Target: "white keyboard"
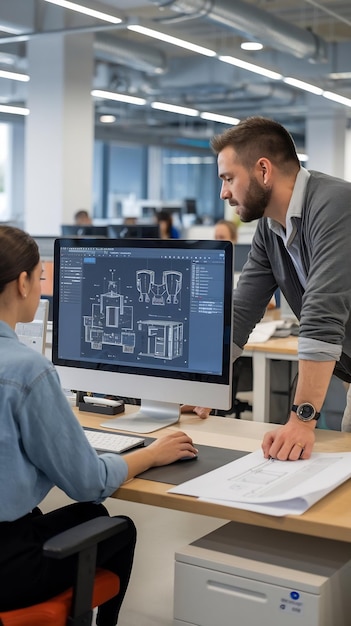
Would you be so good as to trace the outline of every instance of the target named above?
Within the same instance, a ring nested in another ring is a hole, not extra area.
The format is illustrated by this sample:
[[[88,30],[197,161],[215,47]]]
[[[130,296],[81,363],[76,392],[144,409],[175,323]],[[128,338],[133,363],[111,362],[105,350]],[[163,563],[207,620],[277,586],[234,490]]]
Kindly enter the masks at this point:
[[[85,434],[89,442],[94,449],[107,452],[121,453],[130,449],[143,445],[145,440],[144,438],[104,432],[84,429]]]

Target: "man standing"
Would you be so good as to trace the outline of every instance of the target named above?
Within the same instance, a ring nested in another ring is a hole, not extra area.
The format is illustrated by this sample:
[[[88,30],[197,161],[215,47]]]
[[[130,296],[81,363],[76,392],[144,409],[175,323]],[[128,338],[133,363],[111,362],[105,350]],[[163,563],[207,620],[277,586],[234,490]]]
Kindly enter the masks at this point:
[[[279,287],[300,322],[298,345],[298,380],[295,396],[287,424],[265,435],[262,444],[265,457],[293,460],[310,457],[315,439],[314,429],[333,373],[347,382],[351,382],[351,273],[349,264],[351,232],[351,184],[343,180],[301,167],[292,138],[284,127],[272,120],[259,117],[250,117],[212,139],[211,145],[218,158],[218,174],[222,181],[221,196],[233,206],[243,222],[259,220],[248,259],[243,269],[234,297],[235,324],[234,329],[234,359],[240,355],[251,331],[260,320],[273,293]],[[351,429],[346,423],[347,406],[342,428]]]

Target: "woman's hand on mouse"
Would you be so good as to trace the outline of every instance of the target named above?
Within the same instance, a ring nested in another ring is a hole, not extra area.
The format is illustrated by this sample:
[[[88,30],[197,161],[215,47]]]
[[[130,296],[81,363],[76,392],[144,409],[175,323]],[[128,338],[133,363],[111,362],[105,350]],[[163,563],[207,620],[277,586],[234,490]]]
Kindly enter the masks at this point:
[[[152,467],[166,465],[174,462],[180,460],[185,457],[197,456],[197,450],[194,446],[191,438],[185,433],[181,431],[176,431],[159,438],[154,441],[149,445],[129,453],[123,457],[128,466],[128,474],[126,480],[128,480]]]
[[[168,464],[178,460],[184,457],[196,456],[198,451],[193,445],[192,439],[185,433],[181,431],[177,431],[157,439],[147,447],[148,452],[153,455],[152,466],[159,466]]]

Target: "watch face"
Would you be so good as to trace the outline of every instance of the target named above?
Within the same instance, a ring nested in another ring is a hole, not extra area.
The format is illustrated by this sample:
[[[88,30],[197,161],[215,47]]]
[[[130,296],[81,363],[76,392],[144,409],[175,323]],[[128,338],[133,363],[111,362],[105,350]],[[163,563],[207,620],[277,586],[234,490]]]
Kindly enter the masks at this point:
[[[316,412],[312,404],[305,403],[298,406],[297,413],[298,416],[303,420],[311,420],[315,416]]]

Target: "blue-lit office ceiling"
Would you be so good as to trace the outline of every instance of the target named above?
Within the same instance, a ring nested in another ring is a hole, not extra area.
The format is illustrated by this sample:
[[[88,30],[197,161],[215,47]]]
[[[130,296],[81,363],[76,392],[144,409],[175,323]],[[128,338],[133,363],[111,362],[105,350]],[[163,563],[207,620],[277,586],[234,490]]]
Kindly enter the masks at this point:
[[[27,45],[21,36],[36,37],[47,31],[74,32],[95,31],[94,57],[95,65],[92,88],[140,96],[148,102],[156,100],[238,118],[259,114],[275,118],[287,126],[299,144],[303,146],[306,116],[311,115],[311,95],[280,80],[273,80],[222,62],[217,57],[209,58],[131,31],[126,26],[131,23],[145,26],[213,50],[219,55],[231,56],[265,67],[285,77],[294,77],[351,99],[351,2],[332,0],[150,0],[75,0],[80,4],[120,17],[123,22],[115,27],[93,18],[58,7],[44,0],[12,0],[0,4],[0,69],[31,73],[27,61]],[[204,142],[219,128],[202,119],[185,117],[153,109],[149,106],[139,107],[99,99],[95,104],[97,133],[102,135],[108,131],[99,122],[101,114],[113,114],[116,120],[108,129],[109,136],[149,139],[180,137],[184,141]],[[0,79],[0,103],[26,106],[26,84]],[[265,46],[258,52],[242,52],[240,45],[244,39],[259,41]]]

